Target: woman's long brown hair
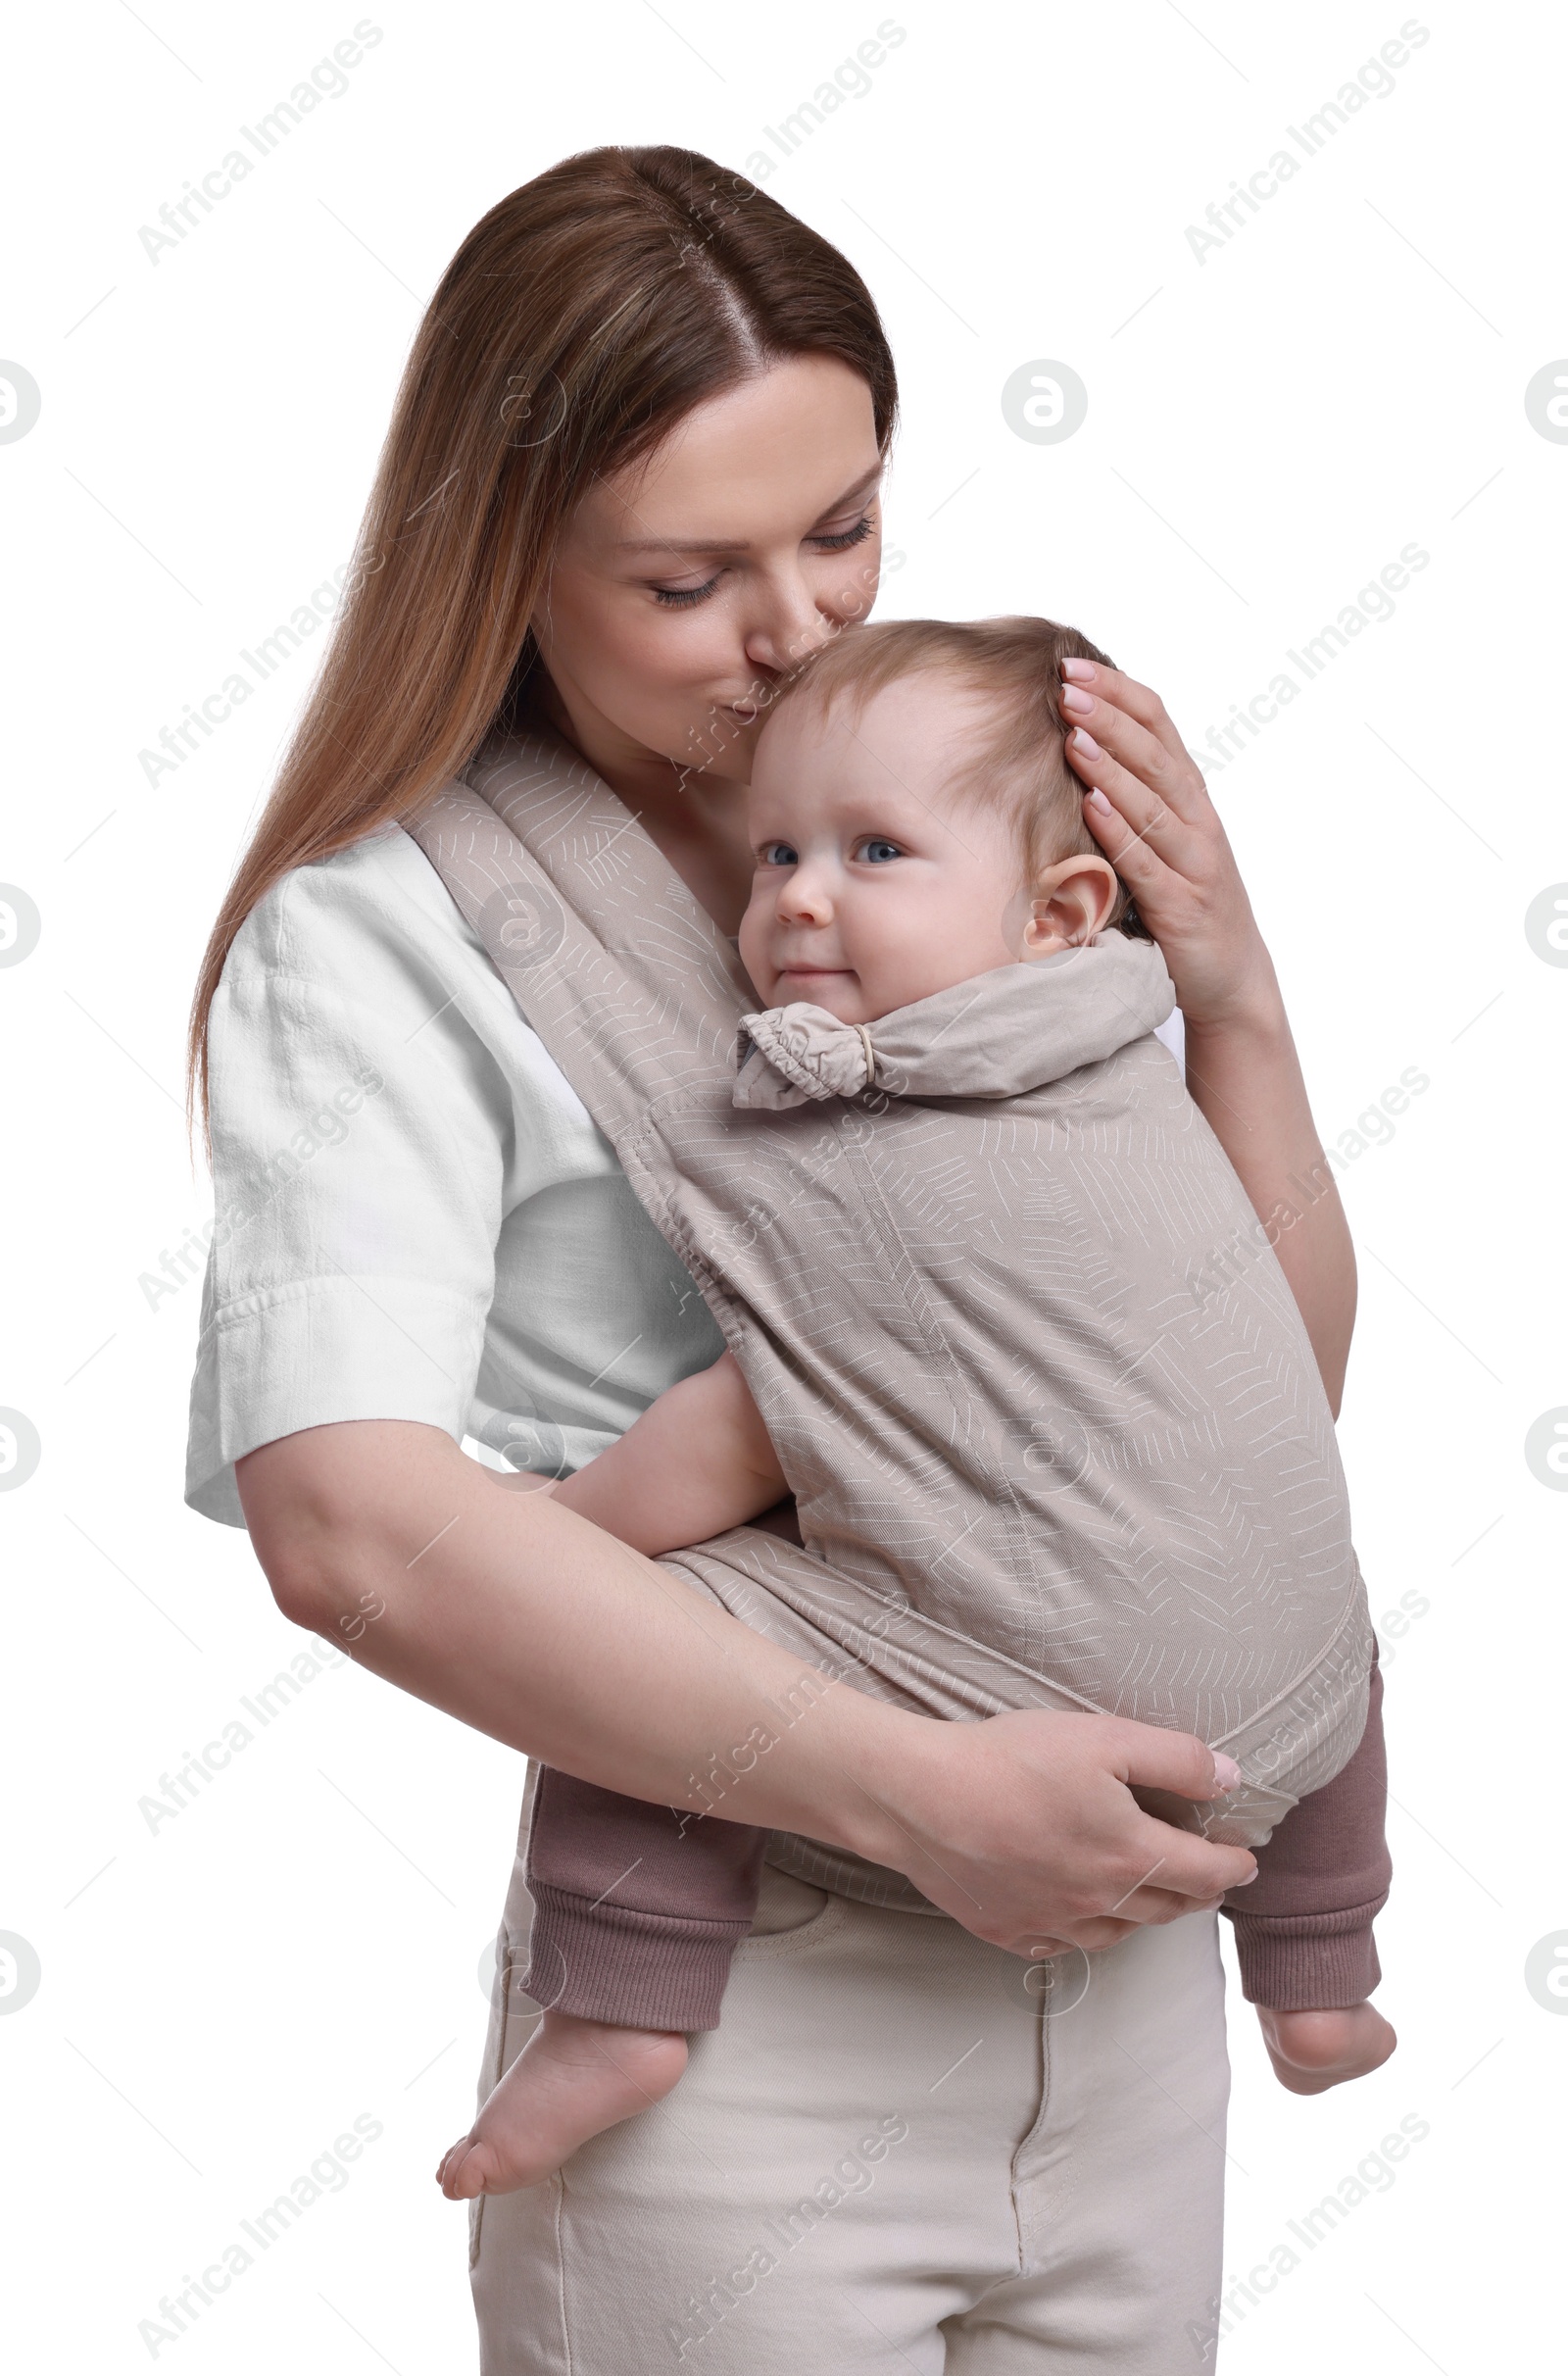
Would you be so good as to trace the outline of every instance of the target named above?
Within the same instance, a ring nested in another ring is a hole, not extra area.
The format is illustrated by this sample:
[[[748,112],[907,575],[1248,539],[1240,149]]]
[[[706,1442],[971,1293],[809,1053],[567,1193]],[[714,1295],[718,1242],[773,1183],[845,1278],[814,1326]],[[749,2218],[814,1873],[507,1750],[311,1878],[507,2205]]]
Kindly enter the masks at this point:
[[[687,149],[605,147],[567,159],[501,200],[467,236],[449,267],[413,344],[324,665],[206,948],[190,1017],[188,1106],[209,1122],[208,1030],[212,1004],[227,955],[246,917],[283,874],[346,848],[388,819],[407,821],[478,749],[493,726],[519,715],[535,656],[530,627],[563,527],[586,486],[646,455],[692,408],[777,359],[815,352],[839,357],[866,379],[884,451],[897,407],[893,361],[870,294],[844,256],[747,179]]]

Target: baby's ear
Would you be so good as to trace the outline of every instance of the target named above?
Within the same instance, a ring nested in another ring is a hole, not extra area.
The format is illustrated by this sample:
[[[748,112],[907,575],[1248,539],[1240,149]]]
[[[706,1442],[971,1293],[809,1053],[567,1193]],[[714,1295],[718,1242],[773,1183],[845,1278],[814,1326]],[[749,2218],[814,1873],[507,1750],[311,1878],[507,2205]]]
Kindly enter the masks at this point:
[[[1059,862],[1044,870],[1035,884],[1030,904],[1030,919],[1024,933],[1024,958],[1038,958],[1071,947],[1087,945],[1103,929],[1118,901],[1121,885],[1108,861],[1099,855],[1079,855]]]

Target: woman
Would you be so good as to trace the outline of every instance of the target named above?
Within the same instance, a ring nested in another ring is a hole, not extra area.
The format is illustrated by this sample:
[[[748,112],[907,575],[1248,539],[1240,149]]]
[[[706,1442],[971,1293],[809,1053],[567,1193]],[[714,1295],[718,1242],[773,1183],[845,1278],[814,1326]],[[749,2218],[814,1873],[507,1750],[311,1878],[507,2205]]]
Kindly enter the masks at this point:
[[[734,933],[752,872],[738,794],[768,689],[870,607],[896,384],[872,301],[846,261],[749,183],[683,150],[603,150],[567,161],[499,204],[459,250],[415,343],[332,652],[211,942],[193,1015],[193,1074],[209,1089],[218,1212],[193,1406],[190,1501],[250,1532],[280,1607],[393,1681],[548,1764],[654,1803],[698,1805],[697,1775],[767,1707],[801,1712],[732,1792],[735,1817],[830,1842],[907,1876],[950,1920],[848,1901],[772,1871],[725,2005],[670,2104],[593,2142],[554,2183],[475,2208],[473,2263],[486,2371],[620,2371],[693,2354],[710,2369],[790,2372],[905,2357],[925,2368],[1168,2368],[1216,2289],[1225,2075],[1213,1907],[1253,1862],[1145,1814],[1129,1785],[1206,1798],[1214,1760],[1193,1738],[1105,1718],[1017,1715],[949,1726],[803,1682],[799,1661],[523,1485],[591,1457],[666,1384],[716,1358],[720,1341],[698,1297],[403,825],[500,725],[543,725],[602,775],[724,933]],[[1112,669],[1071,688],[1089,820],[1158,939],[1185,1010],[1190,1085],[1263,1217],[1322,1160],[1272,970],[1200,779],[1155,698]],[[1336,1405],[1354,1303],[1348,1237],[1329,1184],[1278,1244]],[[527,2033],[507,1972],[525,1952],[526,1898],[509,1901],[487,2079]],[[507,1461],[502,1475],[460,1451],[468,1434]]]

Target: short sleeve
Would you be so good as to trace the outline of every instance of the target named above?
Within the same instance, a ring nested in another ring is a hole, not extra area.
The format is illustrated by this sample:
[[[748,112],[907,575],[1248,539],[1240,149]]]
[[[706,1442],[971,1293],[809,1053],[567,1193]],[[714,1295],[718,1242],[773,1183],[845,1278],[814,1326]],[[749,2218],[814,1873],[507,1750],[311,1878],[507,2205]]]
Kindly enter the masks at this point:
[[[514,1119],[510,1091],[469,1011],[474,990],[454,989],[450,928],[398,889],[397,867],[411,861],[433,882],[423,859],[400,833],[286,875],[247,918],[226,961],[212,1015],[210,1052],[215,1213],[191,1402],[185,1500],[205,1516],[243,1526],[232,1463],[262,1444],[318,1424],[372,1417],[423,1421],[463,1440],[484,1346]]]

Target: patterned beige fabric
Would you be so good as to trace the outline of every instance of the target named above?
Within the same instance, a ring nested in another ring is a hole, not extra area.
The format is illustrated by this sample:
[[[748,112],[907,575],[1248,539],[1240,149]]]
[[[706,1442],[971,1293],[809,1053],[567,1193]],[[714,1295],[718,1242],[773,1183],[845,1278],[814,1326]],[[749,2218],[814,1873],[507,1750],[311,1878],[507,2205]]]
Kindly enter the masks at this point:
[[[1190,1729],[1239,1758],[1244,1788],[1187,1821],[1255,1846],[1298,1797],[1333,1778],[1360,1739],[1372,1643],[1331,1417],[1296,1303],[1236,1176],[1153,1031],[1174,1002],[1158,952],[1111,932],[1085,949],[980,976],[869,1026],[876,1086],[867,1089],[865,1036],[810,1007],[759,1015],[739,960],[611,790],[562,745],[530,735],[491,749],[441,794],[414,831],[540,1036],[612,1144],[638,1196],[697,1280],[745,1374],[798,1500],[804,1550],[743,1527],[666,1562],[821,1670],[918,1710],[959,1719],[1019,1708],[1091,1708]],[[923,1905],[906,1881],[813,1843],[776,1839],[772,1859],[842,1894]]]

